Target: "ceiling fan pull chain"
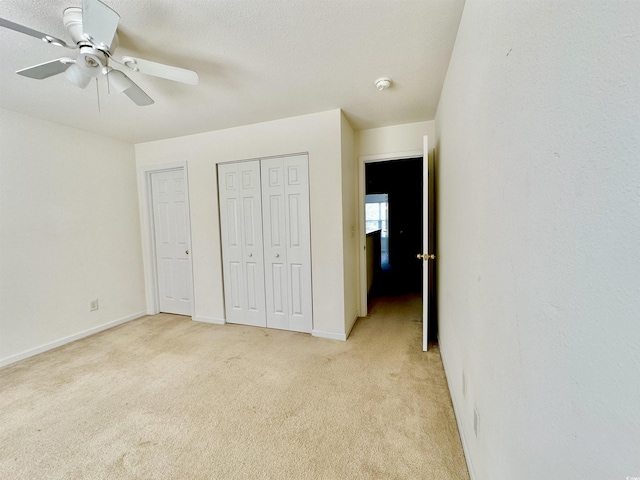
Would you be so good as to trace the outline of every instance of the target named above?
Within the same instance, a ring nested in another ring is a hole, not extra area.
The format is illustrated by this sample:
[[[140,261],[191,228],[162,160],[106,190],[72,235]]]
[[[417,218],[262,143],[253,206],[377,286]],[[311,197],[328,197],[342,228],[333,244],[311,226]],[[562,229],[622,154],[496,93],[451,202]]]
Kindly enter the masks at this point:
[[[101,113],[100,105],[100,101],[99,86],[98,78],[96,77],[95,79],[96,83],[97,99],[98,109],[98,113]]]

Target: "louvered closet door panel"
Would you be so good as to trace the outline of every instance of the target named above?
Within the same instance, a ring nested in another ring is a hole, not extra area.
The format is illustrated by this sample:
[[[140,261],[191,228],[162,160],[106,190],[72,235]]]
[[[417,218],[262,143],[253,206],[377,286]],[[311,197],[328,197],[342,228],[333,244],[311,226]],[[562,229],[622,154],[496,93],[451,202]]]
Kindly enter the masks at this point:
[[[271,328],[289,329],[288,296],[288,284],[287,249],[285,221],[285,194],[284,161],[281,156],[280,158],[261,159],[264,248],[267,326]]]
[[[223,268],[226,318],[227,322],[259,326],[266,326],[264,283],[260,186],[260,166],[258,161],[249,162],[218,164],[218,181],[222,240]]]
[[[297,155],[299,156],[284,157],[283,162],[285,187],[285,226],[287,246],[286,254],[287,258],[289,329],[304,332],[311,332],[312,326],[312,308],[311,275],[309,198],[308,175],[308,155]]]

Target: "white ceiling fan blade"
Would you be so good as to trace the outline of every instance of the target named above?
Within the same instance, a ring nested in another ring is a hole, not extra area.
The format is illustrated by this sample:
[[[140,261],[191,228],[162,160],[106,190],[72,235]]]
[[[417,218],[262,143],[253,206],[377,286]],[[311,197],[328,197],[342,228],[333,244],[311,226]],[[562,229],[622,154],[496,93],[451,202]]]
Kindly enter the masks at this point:
[[[116,12],[106,5],[98,0],[82,0],[82,9],[83,31],[86,36],[89,36],[91,41],[98,46],[109,50],[115,36],[120,17]]]
[[[139,86],[134,83],[131,87],[127,89],[123,92],[135,103],[139,106],[145,106],[153,104],[154,102]]]
[[[10,21],[2,18],[0,18],[0,26],[43,40],[44,42],[68,48],[73,49],[77,46],[69,46],[62,40],[44,33],[38,31],[30,28]]]
[[[64,57],[62,58],[43,63],[17,71],[16,73],[30,78],[39,79],[43,79],[62,73],[71,65],[76,62],[72,59]]]
[[[162,64],[142,59],[127,56],[122,58],[118,63],[123,65],[134,71],[149,75],[163,78],[174,81],[192,85],[197,85],[199,80],[198,74],[194,71],[172,66]]]

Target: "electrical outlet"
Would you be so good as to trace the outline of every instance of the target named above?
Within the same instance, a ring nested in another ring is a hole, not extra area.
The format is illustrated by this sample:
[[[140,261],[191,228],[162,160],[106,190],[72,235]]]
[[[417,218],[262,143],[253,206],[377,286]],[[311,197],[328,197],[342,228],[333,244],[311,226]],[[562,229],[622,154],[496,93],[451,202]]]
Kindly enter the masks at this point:
[[[478,408],[474,408],[474,431],[476,438],[479,438],[479,420],[480,422],[479,415],[477,409]]]
[[[95,299],[90,301],[90,311],[94,311],[98,310],[99,306],[98,305],[98,299]]]

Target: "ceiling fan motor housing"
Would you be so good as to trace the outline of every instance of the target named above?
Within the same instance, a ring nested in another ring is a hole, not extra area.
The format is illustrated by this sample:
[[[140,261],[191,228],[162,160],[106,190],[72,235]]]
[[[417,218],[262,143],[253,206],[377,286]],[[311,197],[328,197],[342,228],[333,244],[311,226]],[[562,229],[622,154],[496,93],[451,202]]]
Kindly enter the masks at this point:
[[[102,69],[108,65],[108,59],[107,54],[102,51],[89,46],[80,46],[80,54],[76,60],[76,64],[81,71],[87,75],[94,77],[101,73]]]
[[[96,50],[106,53],[109,57],[118,48],[118,38],[117,31],[114,37],[110,48],[103,48],[104,46],[97,45],[87,38],[83,30],[83,19],[82,8],[78,7],[69,7],[63,11],[63,23],[69,35],[72,39],[74,43],[80,47],[89,46]]]

